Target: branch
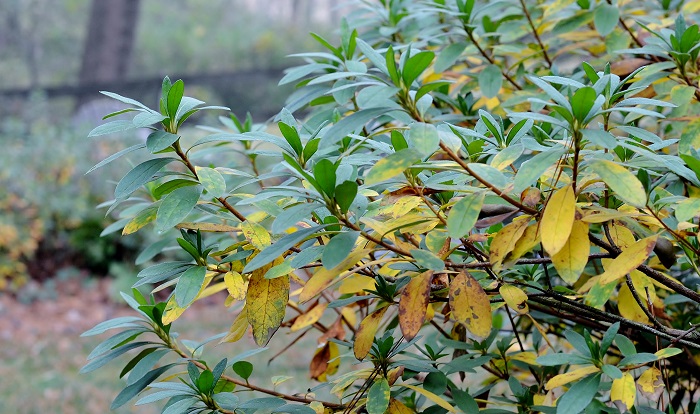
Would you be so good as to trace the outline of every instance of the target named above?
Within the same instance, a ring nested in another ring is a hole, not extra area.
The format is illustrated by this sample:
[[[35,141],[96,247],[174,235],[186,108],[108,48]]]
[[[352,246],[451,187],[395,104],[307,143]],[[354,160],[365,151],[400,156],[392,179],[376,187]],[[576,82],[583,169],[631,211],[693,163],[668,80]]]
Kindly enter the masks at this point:
[[[468,164],[464,161],[448,147],[442,142],[440,142],[440,146],[452,160],[456,162],[468,173],[478,181],[484,185],[490,190],[507,202],[525,212],[532,215],[538,215],[539,211],[533,208],[527,206],[512,198],[478,175],[470,168]]]
[[[176,153],[194,176],[198,179],[198,175],[194,166],[190,161],[186,154],[183,152],[178,141],[173,146],[176,152]],[[217,200],[230,212],[237,218],[242,222],[246,221],[246,217],[243,215],[232,206],[227,201],[224,197],[218,197]]]
[[[700,303],[700,294],[680,283],[668,277],[662,273],[653,269],[646,265],[640,265],[637,269],[646,275],[674,291],[692,300],[697,303]],[[604,249],[610,253],[613,258],[618,256],[619,253],[615,251],[615,248],[602,240],[589,233],[589,240],[594,244]]]

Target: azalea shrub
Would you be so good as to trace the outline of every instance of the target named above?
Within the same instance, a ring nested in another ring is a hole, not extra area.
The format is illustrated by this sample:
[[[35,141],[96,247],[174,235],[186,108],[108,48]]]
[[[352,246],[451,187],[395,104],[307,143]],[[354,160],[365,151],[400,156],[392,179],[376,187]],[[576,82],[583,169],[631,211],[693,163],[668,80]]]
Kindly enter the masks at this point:
[[[184,82],[165,79],[157,108],[109,92],[134,119],[108,122],[91,131],[94,137],[146,127],[152,130],[146,142],[122,150],[99,163],[99,167],[131,152],[152,154],[118,181],[109,211],[121,211],[123,234],[154,231],[160,240],[146,249],[143,258],[156,260],[140,272],[132,293],[122,295],[137,314],[100,323],[85,336],[117,330],[94,350],[82,371],[89,372],[122,355],[126,385],[111,407],[165,401],[163,413],[448,413],[619,413],[697,413],[700,369],[698,222],[700,214],[700,113],[698,1],[383,0],[359,2],[342,22],[337,42],[312,34],[326,51],[294,55],[304,63],[287,71],[280,83],[297,85],[285,108],[269,123],[256,124],[184,95]],[[304,349],[316,387],[287,393],[251,380],[253,348],[218,361],[207,357],[205,344],[235,342],[252,337],[257,344],[313,338],[319,347]],[[219,336],[182,341],[175,332],[178,318],[195,302],[217,294],[232,320]],[[182,129],[191,115],[203,110],[221,112],[221,125]],[[160,251],[179,251],[176,261],[158,261]]]

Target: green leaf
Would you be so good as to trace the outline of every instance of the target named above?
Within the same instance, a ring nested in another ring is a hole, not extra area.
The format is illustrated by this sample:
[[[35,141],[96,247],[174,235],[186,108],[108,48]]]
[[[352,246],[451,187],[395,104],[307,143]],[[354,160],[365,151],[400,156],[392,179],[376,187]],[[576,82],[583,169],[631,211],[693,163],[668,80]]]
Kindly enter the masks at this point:
[[[536,362],[541,365],[546,366],[571,365],[590,364],[592,359],[584,357],[580,355],[568,353],[555,353],[553,354],[548,354],[541,356],[537,357]]]
[[[175,298],[179,307],[186,307],[190,305],[200,291],[205,279],[206,273],[206,266],[194,266],[183,273],[180,277],[175,289]]]
[[[133,327],[140,326],[135,322],[143,322],[144,320],[139,317],[119,317],[102,322],[98,324],[94,327],[85,332],[80,335],[82,337],[86,337],[101,334],[111,329]]]
[[[358,111],[342,119],[334,125],[324,134],[319,143],[319,148],[326,148],[335,144],[346,136],[362,128],[371,120],[379,116],[395,110],[395,108],[383,107],[377,108],[369,108]]]
[[[418,249],[414,249],[409,252],[420,266],[427,269],[432,270],[439,271],[444,270],[445,266],[444,261],[431,252],[426,250]]]
[[[87,174],[105,165],[106,165],[122,156],[139,149],[145,148],[147,146],[144,144],[136,144],[136,145],[129,147],[118,152],[106,158],[94,166],[84,174]]]
[[[93,129],[88,135],[88,137],[93,137],[111,134],[123,132],[134,129],[136,128],[131,121],[123,120],[115,120],[101,125]]]
[[[175,160],[175,158],[156,158],[144,162],[136,166],[123,177],[116,186],[115,193],[115,199],[126,199],[127,197],[146,183],[150,181],[157,172],[166,165]]]
[[[601,36],[606,36],[612,32],[617,25],[620,14],[618,7],[603,2],[596,7],[594,14],[594,24],[596,29]]]
[[[164,150],[168,148],[173,144],[179,139],[178,135],[170,133],[160,130],[154,132],[149,135],[146,142],[146,146],[151,153],[156,153]]]
[[[381,378],[375,382],[368,391],[366,409],[369,414],[384,414],[389,405],[390,399],[390,387],[386,379]]]
[[[538,180],[544,173],[548,169],[556,164],[564,153],[564,149],[560,147],[556,147],[536,155],[530,159],[522,163],[514,180],[514,192],[519,194]]]
[[[589,163],[589,168],[598,175],[614,192],[616,196],[632,206],[641,208],[645,206],[647,202],[647,196],[643,185],[636,176],[623,166],[612,161],[604,160],[594,160]]]
[[[481,192],[474,194],[466,195],[455,204],[450,211],[447,220],[447,227],[450,237],[457,238],[463,237],[471,231],[477,220],[485,199],[485,192]]]
[[[324,228],[327,225],[325,225],[308,228],[304,228],[283,237],[279,240],[257,254],[245,267],[242,273],[249,273],[262,267],[268,264],[274,260],[292,247]]]
[[[287,141],[294,150],[297,155],[301,155],[303,151],[303,146],[297,130],[297,129],[292,126],[290,126],[285,123],[281,121],[277,123],[282,134]]]
[[[410,87],[413,82],[427,69],[435,56],[433,52],[428,51],[424,51],[416,54],[407,59],[402,69],[402,77],[406,86]]]
[[[167,115],[172,119],[174,119],[177,113],[178,108],[182,99],[184,91],[184,83],[182,80],[178,80],[174,83],[173,83],[168,92],[167,99]]]
[[[597,393],[601,377],[600,373],[583,378],[583,379],[574,383],[566,393],[560,397],[557,403],[557,414],[577,414],[583,411],[591,402]]]
[[[117,396],[112,403],[110,407],[111,410],[115,410],[125,404],[143,390],[161,375],[171,368],[178,365],[173,363],[155,369],[149,372],[136,382],[123,389]]]
[[[226,184],[222,175],[216,170],[212,168],[195,166],[195,168],[199,181],[211,197],[218,198],[223,196],[226,191]]]
[[[210,393],[214,386],[214,380],[212,372],[208,370],[204,370],[198,379],[197,383],[197,387],[201,393],[208,394]]]
[[[578,89],[571,98],[571,106],[574,117],[581,123],[583,123],[594,104],[598,94],[596,92],[593,88],[589,86]]]
[[[465,42],[461,42],[457,43],[453,43],[446,47],[442,50],[437,58],[433,69],[435,73],[441,73],[452,66],[457,60],[461,55],[466,48],[468,44]]]
[[[374,165],[367,174],[365,181],[365,185],[372,185],[389,179],[401,173],[409,167],[422,159],[421,153],[417,150],[412,148],[407,148],[394,153],[385,158],[383,158]]]
[[[166,117],[158,113],[154,112],[143,112],[136,115],[133,119],[132,124],[137,128],[144,128],[159,122],[163,121]]]
[[[437,129],[434,125],[420,122],[422,123],[414,123],[410,125],[408,136],[408,141],[412,144],[411,147],[416,149],[424,158],[430,156],[439,148],[440,140]]]
[[[358,186],[356,182],[352,181],[345,181],[337,186],[335,190],[335,199],[342,213],[347,213],[355,198],[357,194],[358,190]]]
[[[501,88],[503,80],[503,75],[499,66],[494,64],[490,64],[478,74],[478,83],[482,93],[485,97],[490,98],[497,96]]]
[[[319,190],[326,195],[331,198],[334,196],[336,181],[336,165],[329,160],[324,158],[315,164],[313,170],[315,179],[320,187]]]
[[[355,243],[360,233],[356,231],[348,231],[350,232],[345,232],[335,235],[324,248],[322,258],[323,267],[327,269],[332,269],[342,262],[348,256],[355,246]]]
[[[253,364],[247,361],[238,361],[231,366],[234,372],[247,381],[252,374],[254,368]]]
[[[194,208],[198,201],[201,194],[201,186],[187,186],[176,189],[166,196],[159,207],[156,218],[155,227],[158,232],[163,232],[182,222]]]

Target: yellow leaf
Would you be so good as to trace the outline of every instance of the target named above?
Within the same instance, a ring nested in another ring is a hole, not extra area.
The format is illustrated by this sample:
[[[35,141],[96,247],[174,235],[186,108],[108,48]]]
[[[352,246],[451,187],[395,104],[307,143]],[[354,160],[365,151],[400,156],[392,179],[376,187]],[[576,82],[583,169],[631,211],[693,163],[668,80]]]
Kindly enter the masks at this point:
[[[354,354],[357,359],[360,360],[364,359],[369,352],[373,343],[375,335],[379,327],[379,325],[384,315],[388,309],[388,307],[383,307],[383,308],[376,310],[367,316],[360,324],[357,330],[354,341]]]
[[[651,253],[656,243],[657,235],[640,240],[622,251],[620,255],[609,263],[605,268],[605,272],[600,276],[600,284],[607,284],[617,280],[629,273],[645,262]]]
[[[372,278],[364,275],[354,274],[344,279],[342,283],[338,286],[337,290],[339,294],[364,293],[364,290],[368,289],[373,290],[375,289],[375,280]]]
[[[563,248],[567,241],[572,230],[575,216],[575,195],[572,186],[568,185],[554,192],[550,198],[545,207],[540,223],[540,231],[543,248],[551,255],[558,253]]]
[[[536,247],[539,245],[540,241],[539,227],[536,223],[527,227],[522,235],[515,244],[508,258],[509,264],[514,262],[525,254],[532,251]]]
[[[493,271],[498,273],[502,268],[502,264],[506,257],[514,248],[517,242],[525,231],[528,225],[528,220],[525,219],[521,220],[515,220],[501,229],[493,238],[491,242],[489,256]]]
[[[538,356],[536,353],[532,352],[519,352],[517,353],[509,356],[509,359],[519,361],[535,366],[539,366],[539,365],[536,361],[536,360]]]
[[[637,379],[637,389],[643,396],[652,401],[658,400],[664,389],[664,384],[661,371],[655,367],[650,367]]]
[[[269,234],[265,228],[261,225],[257,223],[248,220],[240,224],[241,228],[245,237],[250,243],[253,246],[258,250],[262,250],[271,244],[271,238]]]
[[[313,298],[333,283],[337,279],[341,279],[350,274],[345,272],[366,256],[372,250],[363,250],[353,251],[345,260],[332,269],[328,269],[321,267],[308,281],[305,285],[299,297],[299,301],[303,303]]]
[[[574,370],[566,373],[560,374],[552,378],[546,383],[545,387],[549,390],[559,387],[580,379],[594,373],[599,372],[600,369],[595,366],[591,365],[580,368]]]
[[[636,241],[633,234],[628,228],[618,224],[615,224],[611,226],[610,225],[609,230],[611,238],[617,247],[623,250],[633,245]]]
[[[225,284],[230,296],[235,300],[244,300],[246,296],[247,284],[244,280],[242,276],[237,272],[232,271],[228,272],[224,275],[224,280]]]
[[[590,242],[588,236],[588,225],[580,221],[574,221],[569,238],[561,250],[552,256],[552,262],[560,277],[569,284],[573,285],[579,278],[588,262],[588,258],[590,251]]]
[[[399,401],[395,399],[391,399],[389,404],[388,411],[389,414],[414,414],[415,412]]]
[[[453,318],[464,325],[471,333],[480,338],[485,338],[490,334],[492,326],[492,313],[489,298],[478,282],[470,275],[462,270],[450,283],[449,298],[449,303],[452,313]]]
[[[327,303],[320,303],[305,313],[298,316],[293,324],[290,329],[291,332],[294,332],[309,326],[317,322],[323,314],[328,305]]]
[[[245,305],[241,310],[231,326],[229,332],[219,343],[230,342],[235,342],[241,339],[246,332],[248,327],[247,312],[247,308]]]
[[[348,307],[343,307],[341,310],[341,314],[344,319],[351,325],[355,326],[357,323],[357,314],[352,308]]]
[[[625,372],[621,378],[613,380],[611,388],[610,399],[617,407],[622,412],[627,412],[634,404],[636,396],[636,392],[634,378],[629,372]]]
[[[422,387],[416,386],[414,385],[402,384],[402,386],[410,389],[424,396],[429,400],[450,412],[456,412],[455,408],[451,405],[445,400],[439,396],[431,392],[426,390]]]
[[[428,271],[413,277],[403,290],[399,302],[399,324],[404,337],[409,341],[415,337],[422,326],[426,316],[430,293],[430,285],[433,273],[432,271]]]
[[[335,395],[339,398],[342,398],[344,391],[351,385],[356,381],[360,379],[366,379],[374,375],[374,368],[364,368],[362,369],[354,370],[340,376],[332,381],[335,385],[330,392]]]
[[[521,289],[515,286],[511,285],[504,285],[499,288],[499,292],[508,306],[519,314],[523,314],[528,313],[529,309],[527,303],[528,297],[526,293]]]
[[[635,299],[627,284],[622,284],[618,294],[618,310],[621,316],[627,319],[646,324],[650,324],[650,321]]]
[[[273,264],[269,264],[254,271],[249,280],[249,284],[247,293],[248,321],[253,329],[253,333],[256,343],[260,346],[264,346],[279,327],[284,317],[287,303],[289,298],[290,284],[289,276],[284,276],[272,279],[265,279],[264,275]]]
[[[630,274],[635,289],[638,293],[645,304],[650,302],[653,303],[657,301],[658,297],[656,293],[656,288],[653,280],[638,270],[633,270]]]

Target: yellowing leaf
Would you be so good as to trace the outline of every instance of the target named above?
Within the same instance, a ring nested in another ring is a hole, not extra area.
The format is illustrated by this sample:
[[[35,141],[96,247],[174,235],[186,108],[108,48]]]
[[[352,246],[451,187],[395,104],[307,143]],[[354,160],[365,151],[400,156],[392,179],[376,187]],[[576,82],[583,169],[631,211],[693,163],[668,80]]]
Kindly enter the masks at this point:
[[[502,268],[502,264],[506,257],[514,248],[517,242],[525,231],[528,225],[528,221],[523,219],[524,220],[516,220],[502,228],[494,237],[490,245],[490,249],[489,256],[493,271],[498,273]]]
[[[299,301],[303,303],[313,298],[329,286],[336,280],[348,275],[346,271],[352,267],[358,262],[367,256],[370,250],[363,249],[352,252],[345,260],[332,269],[328,269],[321,267],[306,283],[299,297]]]
[[[244,306],[232,324],[230,328],[229,332],[219,343],[230,342],[235,342],[241,339],[244,335],[247,330],[248,326],[247,313],[247,306]]]
[[[271,238],[269,234],[265,228],[261,225],[257,223],[248,220],[240,224],[241,228],[245,237],[256,249],[260,250],[264,249],[271,244]]]
[[[651,253],[656,243],[657,236],[652,236],[638,241],[628,248],[623,250],[621,254],[610,262],[605,271],[600,278],[600,284],[606,284],[615,281],[629,273],[645,262]]]
[[[663,359],[671,357],[679,354],[683,352],[681,349],[675,348],[664,348],[654,353],[658,358],[659,359]]]
[[[221,224],[203,222],[197,223],[183,222],[175,226],[179,229],[183,229],[198,230],[202,232],[239,232],[242,230],[238,227]]]
[[[379,325],[384,315],[388,309],[388,307],[383,307],[383,308],[376,310],[368,315],[360,324],[357,330],[354,341],[354,354],[357,359],[360,360],[364,359],[369,352],[373,343],[375,335],[379,327]]]
[[[389,404],[388,411],[389,414],[414,414],[415,412],[399,401],[395,399],[391,399]]]
[[[451,405],[445,400],[441,397],[431,392],[426,390],[422,387],[406,384],[402,384],[402,386],[410,389],[424,396],[429,400],[450,412],[456,412],[455,408]]]
[[[540,223],[540,231],[543,248],[551,255],[558,253],[564,246],[569,238],[575,218],[575,195],[572,186],[568,185],[554,192],[550,198],[544,210]]]
[[[647,195],[644,187],[637,177],[633,174],[624,166],[612,161],[599,159],[589,162],[589,168],[599,175],[604,182],[608,185],[615,195],[626,203],[635,207],[644,207],[647,202]]]
[[[297,331],[313,324],[317,322],[323,314],[328,305],[327,303],[320,303],[305,313],[298,316],[293,324],[290,329],[291,333]]]
[[[449,304],[452,311],[452,315],[455,320],[465,325],[468,330],[477,337],[484,338],[490,334],[492,326],[492,313],[490,303],[488,296],[478,282],[470,275],[462,270],[450,283],[449,298]]]
[[[613,380],[611,388],[610,399],[617,407],[622,412],[627,412],[634,404],[636,396],[636,392],[634,378],[629,372],[625,372],[621,378]]]
[[[499,292],[508,306],[519,314],[523,314],[528,313],[529,309],[527,303],[528,296],[523,290],[515,286],[511,285],[504,285],[499,288]]]
[[[268,264],[254,271],[249,280],[249,284],[247,293],[248,321],[253,329],[253,333],[256,343],[260,346],[264,346],[279,327],[284,317],[287,303],[289,298],[290,282],[289,276],[284,276],[273,279],[265,279],[264,275],[273,264]]]
[[[399,324],[404,337],[409,341],[416,336],[424,322],[430,297],[430,285],[433,273],[432,271],[428,271],[412,278],[402,292],[399,302]]]
[[[618,294],[618,310],[621,316],[627,319],[646,324],[650,324],[650,322],[643,310],[638,304],[629,288],[626,284],[622,284]]]
[[[599,372],[600,369],[595,366],[591,365],[576,369],[572,371],[557,375],[549,380],[545,385],[546,389],[550,390],[567,384],[580,379],[594,373]]]
[[[157,206],[152,206],[143,210],[136,215],[124,228],[121,235],[127,235],[132,234],[139,230],[156,219],[157,211]]]
[[[247,285],[242,276],[237,272],[232,271],[228,272],[224,275],[224,280],[225,284],[230,296],[235,300],[244,300],[246,296]]]
[[[365,178],[365,184],[370,185],[375,184],[393,177],[401,173],[415,163],[419,161],[422,157],[419,151],[411,148],[407,148],[396,152],[385,158],[380,159],[370,170]]]
[[[652,401],[656,401],[662,395],[664,388],[664,384],[661,371],[655,367],[649,367],[637,380],[637,389],[643,396]]]
[[[588,262],[588,258],[590,251],[590,242],[588,236],[588,225],[580,221],[574,221],[569,238],[561,250],[552,256],[552,262],[560,277],[566,282],[573,285],[579,278]]]

